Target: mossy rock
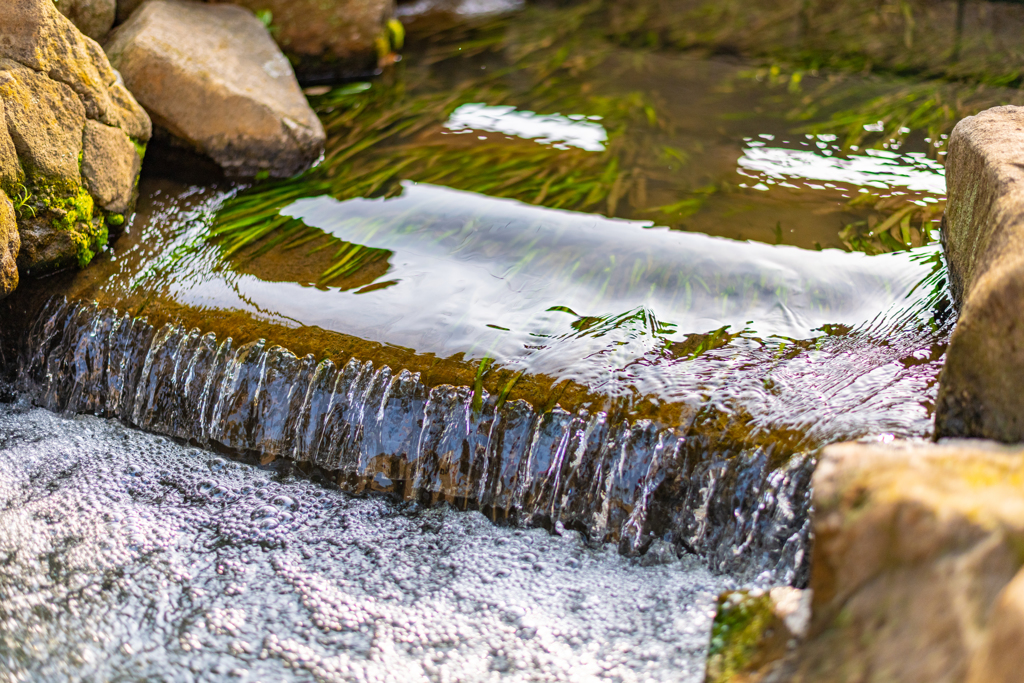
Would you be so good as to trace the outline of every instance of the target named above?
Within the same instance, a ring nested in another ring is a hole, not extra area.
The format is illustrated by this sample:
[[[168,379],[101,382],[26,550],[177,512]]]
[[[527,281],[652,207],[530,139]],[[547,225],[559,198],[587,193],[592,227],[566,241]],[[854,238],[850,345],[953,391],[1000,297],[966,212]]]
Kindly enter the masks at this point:
[[[27,0],[16,3],[0,3],[0,26],[8,27],[0,52],[0,188],[9,200],[17,224],[18,248],[13,250],[20,274],[40,274],[71,266],[85,267],[108,241],[110,228],[120,228],[132,210],[144,149],[153,129],[148,116],[120,82],[101,49],[58,12],[51,0]]]
[[[726,592],[719,596],[716,617],[713,623],[706,678],[706,683],[753,683],[761,679],[761,671],[766,665],[778,660],[785,654],[791,635],[783,620],[778,617],[769,593],[759,590]]]

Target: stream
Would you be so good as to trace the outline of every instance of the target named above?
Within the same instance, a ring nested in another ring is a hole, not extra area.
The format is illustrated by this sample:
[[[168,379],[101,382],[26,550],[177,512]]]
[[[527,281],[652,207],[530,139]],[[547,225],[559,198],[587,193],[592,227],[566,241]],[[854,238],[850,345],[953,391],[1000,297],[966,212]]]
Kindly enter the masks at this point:
[[[937,229],[946,190],[936,141],[912,130],[900,144],[854,145],[809,124],[898,87],[882,78],[804,76],[802,82],[729,57],[664,54],[612,45],[571,9],[526,8],[508,16],[437,17],[404,4],[411,42],[402,62],[375,81],[307,90],[330,138],[321,165],[296,179],[233,186],[165,150],[150,151],[140,184],[137,213],[126,229],[88,268],[26,283],[0,306],[13,331],[0,347],[8,378],[0,387],[0,665],[6,680],[701,681],[716,596],[738,586],[805,585],[808,575],[810,478],[821,446],[850,439],[928,438],[938,378],[951,326]],[[808,94],[827,86],[831,94],[811,111]]]

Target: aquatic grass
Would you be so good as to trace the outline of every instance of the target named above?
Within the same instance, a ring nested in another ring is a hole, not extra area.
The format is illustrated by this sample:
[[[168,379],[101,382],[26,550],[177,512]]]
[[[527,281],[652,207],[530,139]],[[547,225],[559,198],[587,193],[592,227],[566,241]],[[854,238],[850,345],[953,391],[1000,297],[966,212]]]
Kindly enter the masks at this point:
[[[605,18],[608,6],[597,0],[566,8],[529,8],[516,18],[489,18],[411,38],[419,55],[394,67],[378,82],[345,85],[310,99],[328,132],[328,145],[322,165],[295,179],[261,183],[225,202],[210,233],[226,260],[258,256],[272,249],[317,248],[337,255],[319,283],[370,262],[373,250],[359,249],[302,225],[300,221],[278,219],[280,210],[302,197],[326,195],[339,199],[398,196],[405,180],[436,184],[551,208],[593,212],[612,216],[648,219],[672,227],[683,227],[688,218],[705,209],[710,196],[731,189],[725,180],[688,188],[664,166],[686,167],[701,150],[699,140],[693,150],[666,143],[677,126],[654,94],[639,92],[610,94],[600,89],[605,69],[643,70],[650,51],[635,49],[625,65],[610,63]],[[840,76],[809,89],[805,71],[773,65],[759,75],[792,99],[805,93],[787,117],[803,131],[840,133],[847,148],[863,144],[898,146],[912,131],[925,130],[937,141],[932,150],[938,156],[953,115],[981,102],[926,83],[869,98]],[[579,113],[600,116],[608,138],[602,152],[555,148],[494,133],[481,140],[449,134],[443,125],[459,106],[480,102],[495,105],[510,103],[542,113]],[[930,241],[934,210],[924,207],[905,211],[893,224],[884,223],[903,208],[850,204],[857,212],[871,214],[842,228],[837,240],[848,249],[873,253],[910,248]],[[485,72],[461,69],[473,56],[492,55]],[[882,133],[863,128],[882,121]]]
[[[604,58],[603,44],[573,37],[573,31],[597,5],[544,15],[537,31],[526,31],[530,39],[522,43],[502,20],[479,27],[476,39],[458,41],[458,49],[444,40],[427,48],[426,64],[454,58],[465,59],[468,51],[514,51],[515,65],[464,81],[446,93],[424,87],[427,76],[397,69],[391,79],[373,84],[351,84],[310,100],[324,123],[329,143],[321,166],[295,179],[260,184],[225,202],[210,233],[226,259],[245,253],[258,255],[273,247],[294,248],[317,238],[297,221],[277,218],[281,209],[301,197],[328,195],[340,200],[362,197],[392,197],[400,193],[402,180],[431,183],[552,208],[583,210],[619,215],[624,209],[646,210],[646,172],[637,162],[651,148],[651,135],[671,127],[652,98],[638,91],[619,98],[566,86],[566,79],[594,70]],[[600,117],[608,136],[604,152],[557,148],[495,134],[468,147],[444,132],[443,125],[458,106],[476,101],[500,105],[514,94],[506,79],[512,71],[529,76],[526,105],[539,112],[581,112]],[[338,245],[337,260],[323,275],[322,283],[363,260],[349,260],[352,250]],[[657,153],[685,163],[687,152],[667,147]]]
[[[930,204],[903,196],[882,197],[871,193],[863,193],[848,202],[846,207],[852,210],[868,209],[871,213],[866,219],[847,224],[839,233],[840,238],[849,250],[872,254],[908,250],[936,242],[937,224],[945,208],[945,201],[940,201]]]

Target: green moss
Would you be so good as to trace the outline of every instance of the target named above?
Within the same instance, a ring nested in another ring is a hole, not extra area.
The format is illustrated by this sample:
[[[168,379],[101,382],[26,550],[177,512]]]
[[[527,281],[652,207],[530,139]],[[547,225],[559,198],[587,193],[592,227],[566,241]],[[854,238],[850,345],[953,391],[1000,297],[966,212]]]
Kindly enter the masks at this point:
[[[31,174],[27,180],[24,191],[27,195],[19,207],[19,219],[37,218],[48,222],[55,229],[69,233],[72,242],[76,248],[75,259],[79,267],[85,267],[108,240],[108,232],[102,211],[98,210],[90,194],[81,184],[63,179],[47,179]]]
[[[131,140],[141,161],[144,159],[147,148],[147,143],[139,141],[133,138]]]
[[[775,619],[769,594],[759,591],[735,591],[724,593],[719,597],[717,613],[713,626],[709,652],[707,681],[716,683],[729,681],[738,673],[744,670],[756,654],[765,634]]]

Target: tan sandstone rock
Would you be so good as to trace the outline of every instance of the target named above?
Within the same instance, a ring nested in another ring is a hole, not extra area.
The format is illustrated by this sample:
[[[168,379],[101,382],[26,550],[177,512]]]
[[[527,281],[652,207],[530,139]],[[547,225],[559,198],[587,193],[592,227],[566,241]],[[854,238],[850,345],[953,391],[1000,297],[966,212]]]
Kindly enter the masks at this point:
[[[22,166],[30,174],[39,174],[62,183],[75,184],[79,176],[79,156],[82,151],[82,133],[86,120],[84,107],[72,88],[27,68],[19,67],[13,62],[0,61],[0,82],[0,98],[5,102],[5,121]]]
[[[1002,617],[1004,603],[1018,605],[1020,589],[1004,590],[1021,568],[1024,543],[1024,448],[1002,447],[991,442],[959,441],[942,444],[910,443],[886,445],[843,444],[826,448],[814,478],[814,542],[811,583],[813,594],[810,636],[790,658],[788,672],[776,680],[829,683],[964,683],[970,670],[1001,670],[998,659],[975,664],[993,650],[990,638],[999,632],[1012,639],[1022,623],[1020,616]],[[1024,641],[1017,641],[1015,652],[1024,647]]]
[[[122,130],[94,121],[86,121],[84,130],[82,172],[91,195],[99,206],[110,213],[123,215],[128,212],[134,189],[134,182],[141,169],[141,159],[132,141]]]
[[[0,117],[0,188],[10,201],[17,224],[17,241],[0,230],[0,270],[9,271],[9,259],[16,257],[21,274],[50,271],[70,265],[85,265],[108,240],[108,226],[120,226],[131,207],[132,194],[139,172],[141,151],[151,135],[151,124],[147,114],[126,89],[97,43],[82,34],[55,6],[52,0],[5,0],[0,3]],[[134,159],[124,156],[129,145]],[[116,132],[117,144],[109,144]]]
[[[145,1],[143,0],[116,0],[116,12],[115,23],[120,24],[128,20],[133,12]]]
[[[247,10],[238,7],[172,0],[151,0],[136,11],[127,23],[118,28],[106,48],[113,64],[122,72],[125,82],[160,127],[218,163],[230,177],[252,177],[263,172],[275,177],[291,176],[308,168],[324,153],[325,131],[299,88],[290,64],[274,43],[265,27]]]
[[[384,34],[386,23],[394,14],[394,0],[335,0],[331,2],[320,0],[210,0],[244,6],[255,12],[268,12],[275,38],[284,50],[293,56],[333,60],[348,60],[375,56],[377,39]]]
[[[152,132],[149,118],[123,84],[98,44],[82,35],[70,21],[57,12],[52,2],[37,0],[4,0],[0,5],[0,58],[9,59],[70,87],[76,92],[85,107],[87,117],[123,129],[132,138],[147,142]]]
[[[1008,442],[1024,441],[1024,396],[1019,379],[1024,373],[1024,327],[1021,316],[1024,309],[1024,108],[1007,106],[991,109],[959,122],[951,135],[946,165],[948,200],[942,233],[954,296],[960,308],[958,323],[953,333],[942,373],[936,411],[936,429],[938,436],[977,436]]]
[[[20,239],[13,204],[4,192],[0,189],[0,298],[6,297],[17,287],[19,280],[17,261],[20,248]]]
[[[117,8],[117,0],[54,0],[56,7],[64,16],[68,17],[83,34],[100,42],[110,30],[114,22]]]
[[[1019,572],[1013,580],[1001,593],[992,612],[987,636],[982,646],[973,658],[967,683],[1018,683],[1024,676],[1024,572]]]

